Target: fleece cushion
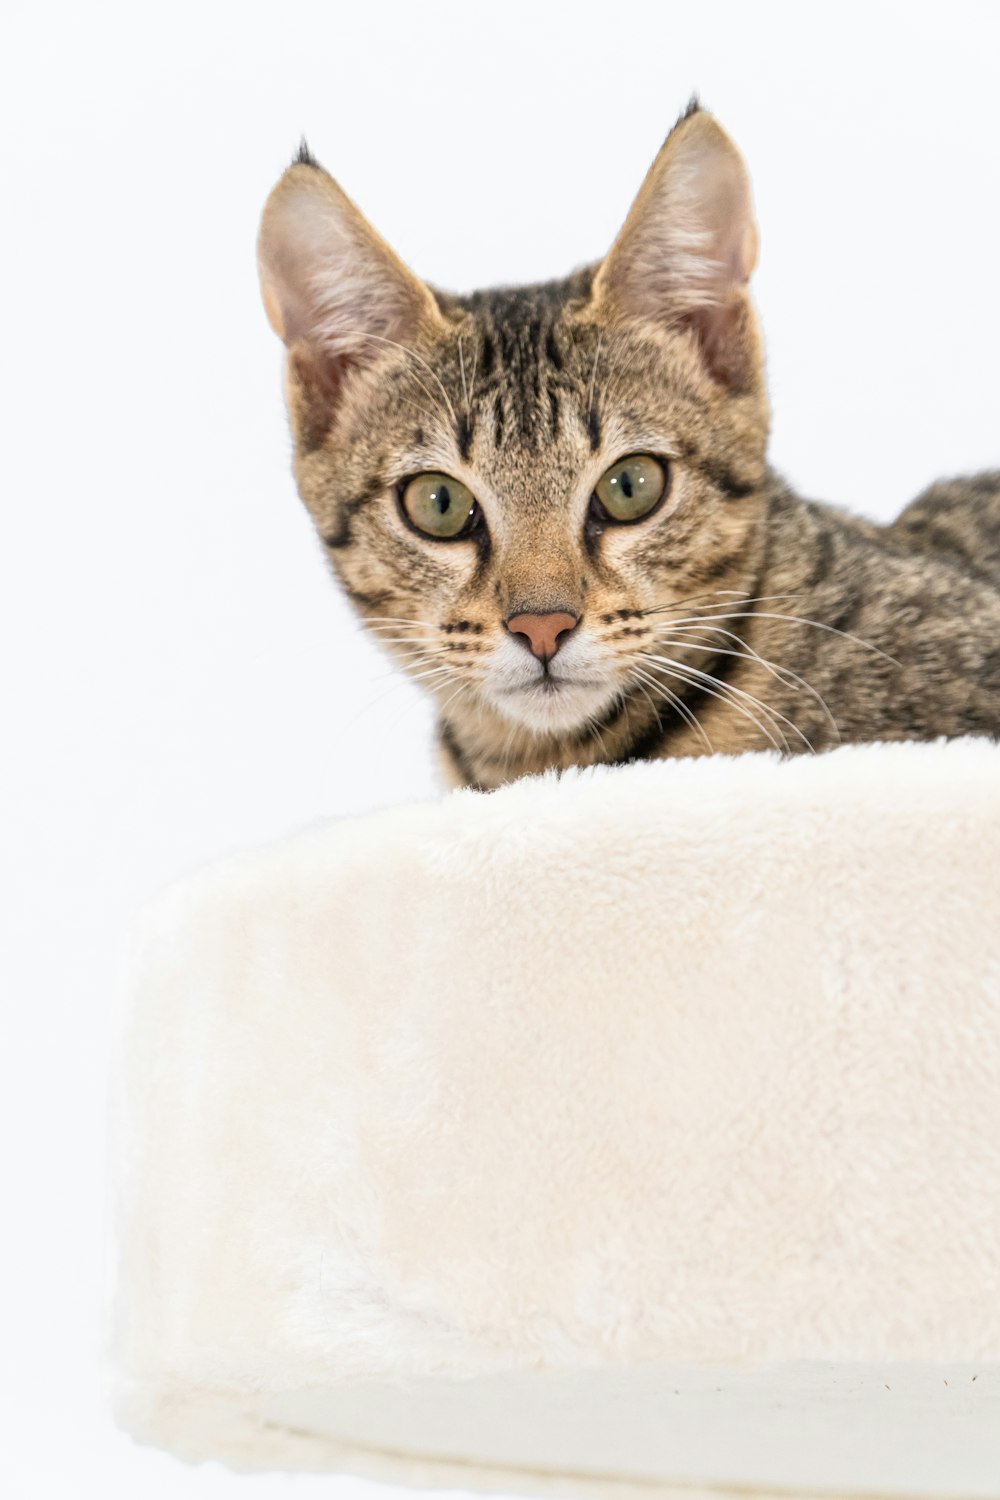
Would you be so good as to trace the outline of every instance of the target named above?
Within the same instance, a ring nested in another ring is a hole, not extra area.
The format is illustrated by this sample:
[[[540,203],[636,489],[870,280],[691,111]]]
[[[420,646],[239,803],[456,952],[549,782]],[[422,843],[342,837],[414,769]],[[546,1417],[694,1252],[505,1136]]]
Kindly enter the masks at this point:
[[[813,759],[754,755],[596,769],[326,824],[208,868],[170,889],[143,914],[131,962],[116,1128],[120,1181],[113,1351],[119,1420],[136,1437],[190,1459],[218,1458],[235,1467],[344,1470],[409,1483],[572,1495],[870,1494],[1000,1496],[1000,746],[973,741],[847,747]]]

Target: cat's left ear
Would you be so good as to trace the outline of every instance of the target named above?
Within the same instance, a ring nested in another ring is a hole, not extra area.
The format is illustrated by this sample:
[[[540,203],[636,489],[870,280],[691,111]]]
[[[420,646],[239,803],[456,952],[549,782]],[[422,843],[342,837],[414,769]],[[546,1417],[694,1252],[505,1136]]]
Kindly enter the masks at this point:
[[[263,212],[257,246],[262,297],[269,321],[289,349],[289,371],[299,380],[304,401],[308,397],[309,420],[327,418],[349,372],[375,360],[391,343],[410,344],[422,328],[443,321],[434,298],[428,287],[405,266],[336,183],[303,149],[297,161],[287,170],[269,196]]]
[[[746,288],[757,257],[757,236],[748,175],[740,153],[713,117],[694,104],[674,127],[654,161],[615,242],[595,274],[592,298],[602,311],[694,332],[709,371],[720,382],[741,389],[757,384],[761,376],[759,336]]]

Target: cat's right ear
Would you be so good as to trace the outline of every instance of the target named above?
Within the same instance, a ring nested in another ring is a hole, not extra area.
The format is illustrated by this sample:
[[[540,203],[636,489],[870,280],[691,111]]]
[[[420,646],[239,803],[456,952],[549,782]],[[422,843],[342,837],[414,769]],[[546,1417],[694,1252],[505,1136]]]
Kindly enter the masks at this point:
[[[329,417],[346,374],[372,360],[390,344],[411,344],[423,324],[442,322],[433,294],[397,257],[333,180],[303,149],[295,163],[283,174],[264,206],[257,246],[261,290],[268,319],[289,350],[290,372],[299,379],[313,418]]]

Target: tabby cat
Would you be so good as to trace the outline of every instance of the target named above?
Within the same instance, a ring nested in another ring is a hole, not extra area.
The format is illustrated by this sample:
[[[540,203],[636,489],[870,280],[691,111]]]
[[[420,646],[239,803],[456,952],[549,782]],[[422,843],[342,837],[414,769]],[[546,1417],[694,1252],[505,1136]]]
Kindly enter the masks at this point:
[[[407,269],[304,147],[266,202],[258,247],[267,316],[287,347],[286,390],[294,437],[296,481],[339,579],[372,631],[437,702],[439,752],[450,783],[485,788],[546,768],[747,750],[822,751],[843,742],[1000,733],[1000,471],[933,486],[888,527],[794,496],[766,461],[769,415],[758,328],[746,287],[758,252],[748,176],[736,148],[713,118],[693,103],[666,139],[608,255],[558,282],[455,296],[432,289]]]

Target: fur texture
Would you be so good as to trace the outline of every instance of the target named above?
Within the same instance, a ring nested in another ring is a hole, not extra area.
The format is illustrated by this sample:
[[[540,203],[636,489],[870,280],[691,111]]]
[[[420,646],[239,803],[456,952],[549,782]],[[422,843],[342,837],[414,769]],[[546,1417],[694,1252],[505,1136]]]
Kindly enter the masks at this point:
[[[452,1455],[449,1482],[478,1486],[492,1447],[507,1455],[494,1482],[537,1489],[537,1471],[570,1475],[594,1452],[580,1434],[546,1462],[539,1434],[549,1431],[543,1414],[532,1423],[529,1372],[621,1373],[655,1366],[660,1419],[636,1437],[655,1478],[678,1481],[654,1446],[676,1388],[708,1392],[684,1412],[706,1441],[688,1479],[722,1478],[740,1446],[730,1376],[707,1381],[706,1370],[783,1366],[798,1401],[815,1380],[819,1415],[835,1421],[816,1489],[834,1490],[840,1456],[856,1451],[858,1413],[843,1393],[902,1388],[884,1362],[908,1362],[944,1400],[951,1360],[966,1364],[963,1388],[977,1401],[1000,1360],[1000,749],[984,741],[848,748],[782,763],[772,755],[651,763],[522,781],[488,797],[472,794],[323,827],[221,864],[174,888],[148,912],[131,980],[117,1358],[124,1373],[123,1420],[145,1437],[189,1455],[237,1462],[376,1467],[368,1446],[419,1457]],[[928,1461],[993,1435],[996,1407],[970,1407],[971,1429],[928,1399],[905,1409],[940,1448],[889,1445]],[[632,1398],[589,1404],[572,1383],[535,1387],[535,1409],[567,1404],[609,1438]],[[774,1437],[772,1456],[794,1450],[811,1417],[788,1430],[766,1379],[754,1420]],[[418,1410],[466,1413],[423,1430],[383,1383],[410,1381]],[[448,1380],[486,1381],[460,1406]],[[626,1443],[610,1479],[636,1472]],[[964,1488],[958,1463],[943,1492],[991,1494]]]
[[[760,338],[747,287],[758,249],[749,182],[740,154],[712,117],[692,105],[668,137],[605,260],[554,283],[453,296],[429,287],[406,269],[307,151],[280,180],[264,210],[259,245],[264,304],[285,344],[297,483],[339,579],[375,635],[438,702],[441,760],[451,783],[492,788],[516,776],[555,767],[776,747],[786,754],[828,749],[843,742],[999,733],[1000,717],[1000,472],[935,486],[893,525],[884,528],[792,495],[766,459],[769,421]],[[443,542],[408,525],[400,500],[411,477],[432,471],[459,481],[476,501],[474,526]],[[595,491],[610,465],[633,454],[652,454],[669,476],[664,502],[634,524],[612,524]],[[508,622],[526,614],[568,614],[576,623],[553,655],[537,657]]]

